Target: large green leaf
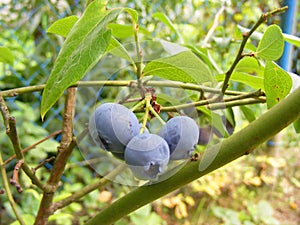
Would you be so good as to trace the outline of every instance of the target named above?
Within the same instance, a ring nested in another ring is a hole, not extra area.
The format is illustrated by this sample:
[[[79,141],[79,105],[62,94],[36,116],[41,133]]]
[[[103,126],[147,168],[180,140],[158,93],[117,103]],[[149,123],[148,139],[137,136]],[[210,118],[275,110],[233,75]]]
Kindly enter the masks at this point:
[[[107,11],[106,12],[105,5],[99,0],[93,2],[89,5],[81,18],[77,21],[68,35],[64,43],[56,61],[53,69],[47,82],[42,96],[41,109],[41,117],[43,118],[46,113],[53,105],[63,93],[65,89],[79,80],[98,62],[105,52],[110,42],[111,36],[111,31],[106,27],[109,22],[114,21],[122,10],[120,8]]]
[[[265,69],[264,78],[264,83],[267,100],[267,104],[268,108],[270,108],[276,104],[289,94],[292,87],[292,80],[288,73],[280,67],[275,63],[271,61],[267,61]]]
[[[13,65],[14,61],[15,58],[10,49],[4,46],[0,46],[0,62],[7,63],[11,65]]]
[[[275,60],[279,59],[283,52],[284,48],[284,39],[280,27],[276,25],[272,25],[268,27],[259,43],[257,50],[257,55],[262,58],[268,60]]]
[[[206,64],[202,61],[190,51],[185,51],[170,57],[162,58],[150,62],[144,67],[143,74],[146,76],[151,75],[160,77],[165,79],[185,82],[196,83],[201,83],[209,81],[213,81],[213,77],[209,69]]]
[[[71,30],[73,26],[76,22],[78,19],[78,17],[73,15],[71,16],[60,19],[56,21],[47,29],[47,33],[51,33],[60,35],[64,37],[66,37]]]

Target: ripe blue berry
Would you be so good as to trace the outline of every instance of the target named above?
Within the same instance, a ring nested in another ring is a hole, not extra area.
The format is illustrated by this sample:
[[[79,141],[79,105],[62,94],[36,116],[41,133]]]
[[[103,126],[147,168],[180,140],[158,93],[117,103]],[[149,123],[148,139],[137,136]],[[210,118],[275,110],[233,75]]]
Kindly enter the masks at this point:
[[[99,106],[95,111],[90,119],[89,124],[89,130],[92,137],[96,144],[105,149],[114,153],[123,154],[125,147],[132,138],[139,133],[140,126],[138,120],[133,112],[124,106],[116,103],[106,103]]]
[[[199,136],[199,129],[195,121],[189,117],[185,116],[178,116],[169,120],[162,128],[159,133],[159,137],[160,136],[165,139],[169,146],[170,152],[170,159],[174,160],[185,159],[189,158],[194,150],[197,144]]]
[[[127,145],[125,151],[125,160],[131,170],[136,177],[137,178],[143,180],[151,180],[156,179],[159,175],[163,173],[169,161],[170,153],[169,147],[165,140],[156,134],[151,134],[146,132],[142,134],[139,134],[131,139]]]

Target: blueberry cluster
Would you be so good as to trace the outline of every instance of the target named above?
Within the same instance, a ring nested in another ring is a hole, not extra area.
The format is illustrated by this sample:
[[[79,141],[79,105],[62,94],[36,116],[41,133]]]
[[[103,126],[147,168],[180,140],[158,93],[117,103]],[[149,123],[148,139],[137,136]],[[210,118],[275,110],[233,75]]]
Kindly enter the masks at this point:
[[[171,119],[164,125],[158,134],[152,134],[147,130],[140,134],[140,125],[137,118],[134,113],[124,106],[116,103],[105,103],[98,107],[93,114],[89,122],[89,130],[94,142],[102,148],[110,152],[116,157],[125,161],[137,179],[146,180],[152,180],[156,178],[165,171],[169,160],[177,160],[189,158],[194,150],[198,141],[199,135],[199,129],[194,120],[186,116],[178,116]]]

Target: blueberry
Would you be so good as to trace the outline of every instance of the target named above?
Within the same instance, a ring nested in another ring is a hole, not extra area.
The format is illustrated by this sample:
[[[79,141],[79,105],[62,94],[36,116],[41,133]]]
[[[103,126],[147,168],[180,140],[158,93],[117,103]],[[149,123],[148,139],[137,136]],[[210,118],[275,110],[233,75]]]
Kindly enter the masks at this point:
[[[92,137],[96,144],[97,144],[102,148],[117,154],[124,154],[125,147],[132,138],[139,133],[140,127],[138,120],[134,113],[124,106],[116,103],[104,103],[97,108],[90,119],[89,124],[89,130]]]
[[[151,180],[156,179],[159,175],[163,173],[169,161],[170,153],[168,145],[165,140],[156,134],[151,134],[146,132],[138,135],[131,139],[127,146],[125,150],[125,160],[131,170],[136,178],[143,180]]]
[[[189,117],[185,116],[178,116],[169,120],[162,128],[159,132],[159,136],[165,139],[169,146],[170,152],[170,159],[174,160],[185,159],[190,157],[196,146],[198,142],[199,134],[199,129],[195,121]]]

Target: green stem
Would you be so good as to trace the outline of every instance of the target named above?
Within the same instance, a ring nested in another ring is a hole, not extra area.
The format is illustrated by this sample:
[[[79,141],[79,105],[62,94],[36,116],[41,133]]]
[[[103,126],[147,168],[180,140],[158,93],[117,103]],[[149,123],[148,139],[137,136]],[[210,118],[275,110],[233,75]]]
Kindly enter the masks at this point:
[[[149,109],[154,116],[159,120],[162,125],[165,125],[166,123],[159,115],[154,109],[151,105],[150,105]]]
[[[238,63],[243,57],[243,52],[246,44],[249,38],[252,34],[262,23],[266,22],[267,19],[275,14],[281,13],[287,10],[288,7],[286,5],[285,7],[279,8],[261,15],[261,16],[254,26],[250,29],[250,31],[243,34],[243,39],[236,57],[233,63],[229,69],[226,73],[222,88],[222,93],[224,94],[228,86],[228,83],[233,72]]]
[[[162,87],[182,88],[185,89],[197,91],[202,91],[212,93],[220,94],[222,90],[215,88],[208,87],[206,86],[189,83],[185,83],[177,81],[148,81],[144,83],[145,86]],[[89,87],[110,86],[124,87],[133,85],[137,86],[137,81],[135,80],[128,80],[120,81],[117,80],[113,81],[80,81],[75,84],[70,86],[71,87]],[[37,85],[25,87],[10,89],[11,90],[0,91],[0,96],[5,97],[13,97],[22,94],[34,92],[41,91],[45,88],[45,84],[41,84],[43,85]],[[244,94],[244,92],[235,91],[227,90],[224,94],[231,95],[237,95]]]
[[[145,99],[139,102],[134,106],[131,108],[132,113],[133,112],[142,106],[144,106],[146,102],[145,103]]]
[[[209,147],[205,152],[200,161],[187,163],[180,171],[167,179],[157,183],[140,187],[118,200],[100,212],[86,223],[86,225],[94,225],[99,224],[103,225],[107,224],[111,224],[139,208],[197,179],[212,171],[213,171],[244,155],[249,153],[252,150],[276,134],[295,120],[300,117],[300,87],[286,98],[258,118],[243,129],[216,145]]]
[[[151,106],[150,103],[151,97],[152,99],[151,93],[145,93],[145,99],[146,105],[145,112],[143,118],[142,126],[140,130],[140,133],[143,134],[146,127],[146,125],[149,115],[149,110]]]
[[[143,57],[141,48],[140,43],[138,29],[139,31],[139,27],[137,23],[135,23],[133,24],[134,28],[134,35],[136,47],[137,61],[136,65],[137,71],[137,75],[138,81],[143,78],[142,73],[142,65]]]
[[[13,196],[10,190],[6,172],[4,163],[3,162],[1,151],[0,152],[0,167],[3,180],[3,182],[4,188],[10,204],[15,215],[17,219],[21,225],[25,225],[25,223],[22,218],[19,214],[17,210],[16,204],[13,198]]]

